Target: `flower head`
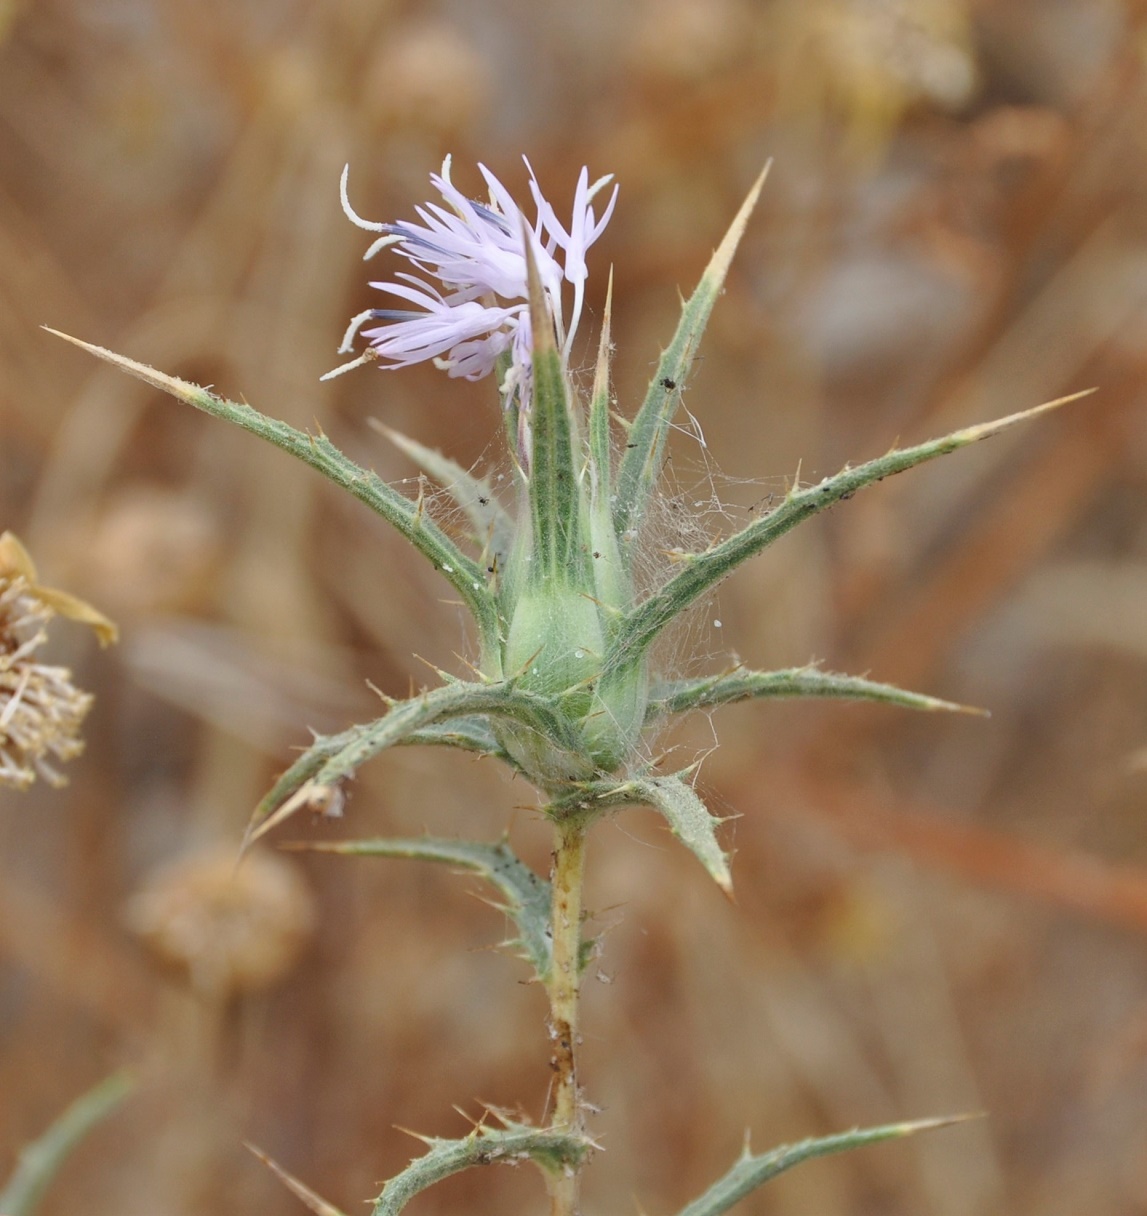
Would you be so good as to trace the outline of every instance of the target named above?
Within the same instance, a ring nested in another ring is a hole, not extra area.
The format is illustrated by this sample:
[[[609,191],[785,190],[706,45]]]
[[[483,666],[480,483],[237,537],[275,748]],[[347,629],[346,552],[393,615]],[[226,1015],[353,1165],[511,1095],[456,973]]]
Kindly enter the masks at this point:
[[[0,784],[25,789],[39,775],[55,786],[64,780],[48,759],[68,760],[83,750],[79,730],[93,697],[76,689],[66,668],[47,665],[33,658],[47,638],[46,623],[57,613],[91,624],[103,644],[116,639],[116,626],[88,604],[66,593],[39,585],[31,556],[15,536],[7,531],[0,536]]]
[[[531,339],[525,246],[528,240],[557,337],[567,358],[582,311],[587,270],[585,253],[607,226],[617,198],[616,185],[599,219],[592,199],[613,180],[610,174],[590,184],[586,167],[580,171],[569,229],[561,224],[552,205],[546,201],[527,160],[536,215],[531,224],[501,182],[484,166],[478,165],[490,193],[487,204],[469,199],[452,184],[448,156],[440,173],[430,179],[446,205],[427,203],[415,209],[419,222],[374,223],[360,218],[348,202],[345,169],[341,188],[344,211],[357,226],[381,234],[367,252],[366,259],[387,247],[408,260],[417,273],[397,272],[394,279],[370,284],[400,302],[399,306],[368,310],[353,319],[340,349],[347,353],[360,329],[372,346],[367,356],[336,370],[340,372],[367,359],[382,358],[391,369],[430,359],[452,376],[475,380],[492,373],[500,356],[508,353],[511,367],[501,387],[507,400],[516,391],[523,409],[529,407]],[[572,286],[572,302],[567,325],[563,305],[563,284]],[[385,323],[366,330],[365,324],[376,321]]]
[[[198,995],[221,997],[259,991],[281,980],[297,960],[312,933],[315,919],[312,895],[296,867],[275,855],[253,850],[238,867],[233,846],[186,856],[162,866],[152,873],[127,904],[125,921],[150,949],[156,962],[185,975]]]

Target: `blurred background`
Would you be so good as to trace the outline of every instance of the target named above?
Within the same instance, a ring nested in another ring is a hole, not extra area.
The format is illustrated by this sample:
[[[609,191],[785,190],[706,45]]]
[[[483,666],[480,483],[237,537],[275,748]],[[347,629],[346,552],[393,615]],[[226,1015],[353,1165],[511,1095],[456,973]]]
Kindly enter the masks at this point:
[[[675,437],[670,472],[680,500],[719,532],[785,489],[904,444],[1096,385],[1094,398],[871,490],[799,530],[733,578],[694,623],[695,671],[823,663],[990,709],[990,720],[813,703],[737,705],[659,741],[679,766],[704,755],[699,786],[728,823],[739,902],[731,907],[649,812],[626,811],[594,834],[588,898],[604,951],[586,985],[584,1079],[602,1147],[586,1178],[586,1211],[673,1212],[729,1166],[749,1128],[754,1148],[889,1119],[985,1110],[985,1120],[801,1168],[744,1203],[755,1213],[1113,1216],[1147,1210],[1147,419],[1142,407],[1147,325],[1147,13],[1130,0],[583,0],[578,5],[519,0],[0,0],[0,522],[27,542],[46,582],[86,597],[121,624],[122,645],[101,653],[80,625],[56,623],[52,651],[97,698],[66,790],[0,791],[0,1175],[73,1096],[125,1063],[141,1076],[139,1092],[70,1159],[44,1211],[190,1216],[303,1210],[240,1142],[250,1139],[347,1212],[420,1149],[401,1129],[461,1136],[486,1101],[542,1116],[548,1074],[543,998],[520,963],[492,950],[507,928],[468,880],[426,866],[267,851],[234,888],[230,864],[252,805],[300,744],[378,710],[367,680],[394,696],[435,679],[428,662],[462,673],[469,642],[442,583],[373,517],[284,455],[109,370],[40,330],[49,324],[328,434],[395,483],[414,472],[369,424],[375,418],[469,463],[499,464],[495,393],[424,370],[358,373],[321,385],[349,316],[372,304],[364,235],[340,214],[337,176],[349,160],[354,206],[371,219],[408,217],[449,150],[459,184],[478,193],[477,160],[522,192],[524,151],[561,215],[582,163],[622,183],[616,218],[594,251],[580,365],[588,368],[611,262],[619,408],[634,410],[687,293],[766,158],[775,161],[684,398],[700,427]],[[295,822],[274,841],[429,833],[511,839],[544,872],[549,844],[528,790],[488,763],[409,749],[364,768],[340,824]],[[535,1211],[546,1200],[532,1170],[465,1173],[417,1200],[419,1213]]]

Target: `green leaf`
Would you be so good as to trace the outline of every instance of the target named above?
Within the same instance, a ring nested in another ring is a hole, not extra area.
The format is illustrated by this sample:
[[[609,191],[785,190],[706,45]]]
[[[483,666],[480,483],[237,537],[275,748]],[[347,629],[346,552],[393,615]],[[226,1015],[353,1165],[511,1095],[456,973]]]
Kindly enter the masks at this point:
[[[475,683],[458,681],[423,693],[413,699],[396,703],[384,717],[351,730],[353,737],[323,764],[315,778],[320,785],[331,786],[351,776],[360,765],[384,750],[404,740],[414,732],[447,719],[482,714],[509,720],[542,734],[557,748],[577,752],[579,740],[573,735],[566,719],[556,712],[548,698],[517,688],[511,682]]]
[[[487,587],[485,570],[463,554],[425,513],[421,503],[406,498],[373,473],[354,463],[322,434],[312,435],[265,415],[249,405],[223,399],[205,389],[95,345],[90,344],[52,329],[48,331],[199,410],[233,423],[275,445],[314,468],[333,483],[345,489],[385,519],[445,576],[476,620],[485,653],[496,653],[501,627],[495,599]]]
[[[788,1169],[809,1160],[962,1122],[966,1116],[899,1123],[808,1140],[754,1156],[746,1149],[739,1161],[719,1180],[702,1195],[680,1211],[678,1216],[719,1216],[757,1188]]]
[[[500,745],[486,721],[479,717],[453,718],[445,722],[437,723],[412,733],[402,740],[400,745],[446,746],[483,755],[491,756],[511,764],[512,760]]]
[[[134,1082],[128,1074],[120,1072],[104,1080],[74,1102],[51,1126],[43,1135],[20,1151],[16,1168],[0,1195],[0,1211],[6,1216],[32,1216],[48,1186],[66,1159],[80,1142],[124,1101],[134,1087]]]
[[[241,851],[245,850],[274,826],[305,805],[315,812],[330,811],[336,805],[332,791],[323,792],[314,787],[313,778],[326,761],[352,740],[363,727],[357,726],[333,736],[318,736],[315,741],[277,780],[256,806],[247,825]],[[300,791],[312,789],[314,795],[306,799],[299,799]]]
[[[650,721],[662,715],[709,708],[744,700],[779,697],[829,698],[869,701],[930,712],[942,711],[987,715],[985,711],[861,678],[822,671],[814,666],[807,666],[766,672],[751,671],[741,668],[702,679],[674,682],[657,690],[649,705],[645,720]]]
[[[639,778],[629,782],[629,800],[652,807],[660,812],[668,824],[673,835],[698,858],[710,876],[727,896],[732,894],[732,880],[727,857],[717,841],[716,829],[722,821],[711,813],[690,785],[679,775]]]
[[[476,476],[448,457],[391,428],[371,419],[369,423],[447,492],[467,516],[477,542],[489,556],[497,556],[501,565],[510,549],[513,537],[513,523],[499,501],[488,479]]]
[[[680,402],[683,388],[715,302],[722,289],[730,264],[769,171],[768,163],[752,188],[720,245],[716,249],[692,296],[684,305],[676,332],[662,355],[644,401],[630,427],[626,451],[619,470],[614,513],[615,535],[624,539],[631,536],[640,526],[648,500],[660,475],[669,429]]]
[[[376,839],[347,842],[317,842],[288,846],[293,848],[346,855],[413,859],[441,863],[479,875],[498,890],[505,902],[497,906],[514,921],[520,935],[517,941],[503,944],[519,946],[525,959],[531,964],[540,980],[547,983],[551,967],[552,947],[549,925],[552,898],[550,885],[519,859],[504,840],[494,844],[461,840],[454,841],[426,837],[417,839]]]
[[[976,425],[907,449],[897,450],[804,488],[793,488],[782,505],[706,551],[680,559],[677,572],[667,583],[634,609],[617,627],[604,669],[623,668],[640,659],[663,628],[745,561],[754,556],[803,521],[868,486],[926,462],[995,435],[1012,426],[1090,394],[1093,390],[1086,390],[989,423]]]
[[[508,1122],[504,1128],[478,1127],[465,1139],[453,1140],[420,1137],[431,1147],[425,1155],[412,1161],[406,1169],[387,1182],[375,1202],[372,1216],[397,1216],[415,1195],[447,1177],[475,1166],[532,1160],[546,1172],[552,1174],[579,1167],[594,1146],[588,1139],[575,1133],[529,1127]]]
[[[568,723],[544,697],[516,688],[511,682],[479,683],[456,681],[401,702],[395,702],[384,716],[370,723],[357,725],[335,736],[322,736],[283,774],[254,810],[244,842],[244,849],[300,809],[328,810],[337,797],[339,784],[354,773],[360,765],[387,748],[415,741],[420,734],[456,718],[456,726],[464,735],[475,714],[510,720],[545,737],[557,751],[579,756],[579,742]],[[442,733],[434,741],[442,742]]]
[[[594,781],[579,783],[574,790],[551,803],[547,811],[553,818],[561,820],[578,816],[589,818],[604,810],[625,805],[645,805],[658,810],[666,820],[673,835],[699,859],[709,874],[727,895],[732,894],[732,881],[726,856],[717,841],[716,830],[722,820],[712,814],[684,778],[690,770],[680,774],[665,776],[646,776],[615,781]]]

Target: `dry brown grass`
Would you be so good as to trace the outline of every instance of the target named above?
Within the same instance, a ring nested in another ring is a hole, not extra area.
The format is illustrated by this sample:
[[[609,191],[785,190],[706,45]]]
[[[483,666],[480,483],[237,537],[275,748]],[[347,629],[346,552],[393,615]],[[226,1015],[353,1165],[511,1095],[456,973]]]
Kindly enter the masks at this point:
[[[234,998],[155,970],[125,926],[127,900],[166,861],[238,840],[251,805],[305,734],[371,712],[366,679],[397,695],[461,649],[458,611],[399,542],[288,459],[100,367],[41,333],[46,323],[326,431],[389,478],[411,473],[366,425],[372,416],[471,462],[489,449],[496,416],[489,388],[368,370],[320,387],[347,318],[369,301],[360,237],[337,208],[337,173],[348,159],[361,212],[405,214],[446,150],[521,183],[521,151],[559,197],[583,162],[622,181],[620,210],[595,254],[595,311],[614,262],[618,388],[631,409],[688,288],[766,156],[776,164],[686,396],[709,446],[683,436],[672,457],[681,484],[715,462],[744,508],[761,501],[801,464],[806,479],[906,442],[1095,384],[1100,394],[1032,427],[874,489],[790,538],[721,589],[711,661],[782,667],[812,659],[992,709],[991,721],[909,716],[868,707],[742,706],[720,712],[702,784],[735,821],[737,907],[729,907],[651,819],[633,811],[596,834],[589,891],[606,954],[587,1001],[585,1074],[605,1149],[587,1176],[587,1211],[673,1211],[727,1165],[750,1126],[755,1146],[887,1119],[984,1108],[988,1121],[798,1170],[745,1205],[755,1211],[1119,1216],[1147,1208],[1147,985],[1141,960],[1147,928],[1147,443],[1142,390],[1147,333],[1145,17],[1130,0],[917,5],[874,0],[643,0],[642,4],[319,0],[27,0],[0,11],[0,524],[25,538],[46,578],[117,618],[125,641],[107,654],[61,622],[55,652],[98,697],[68,790],[0,794],[0,1165],[73,1095],[124,1062],[144,1073],[142,1093],[86,1145],[58,1182],[46,1211],[196,1216],[300,1210],[240,1142],[247,1137],[348,1212],[418,1149],[394,1125],[459,1135],[479,1099],[540,1113],[546,1090],[542,1000],[513,961],[486,952],[504,926],[457,878],[396,863],[294,858],[314,892],[319,927],[307,954],[272,988]],[[539,867],[548,847],[520,786],[467,759],[402,751],[362,772],[344,824],[316,834],[512,834]],[[419,1200],[420,1212],[525,1210],[542,1198],[527,1172],[473,1172]],[[706,749],[713,733],[703,722],[674,742]]]

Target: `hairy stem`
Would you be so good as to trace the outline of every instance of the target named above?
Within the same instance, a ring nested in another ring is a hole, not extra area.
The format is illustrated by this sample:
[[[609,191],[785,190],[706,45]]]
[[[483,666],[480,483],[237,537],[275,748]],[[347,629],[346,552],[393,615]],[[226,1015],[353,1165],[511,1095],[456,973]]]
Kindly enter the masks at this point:
[[[550,1002],[550,1032],[553,1045],[552,1067],[554,1072],[552,1129],[577,1134],[583,1129],[577,1073],[578,1016],[583,879],[586,825],[577,819],[557,823],[552,886],[552,969],[548,987]],[[552,1175],[549,1181],[552,1216],[577,1216],[579,1208],[579,1180],[577,1167],[568,1166]]]

